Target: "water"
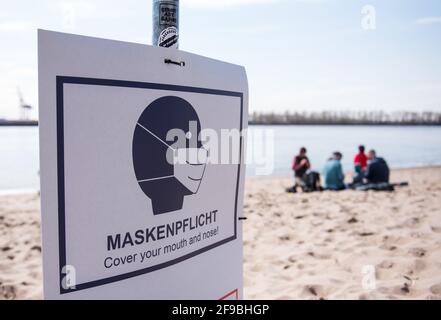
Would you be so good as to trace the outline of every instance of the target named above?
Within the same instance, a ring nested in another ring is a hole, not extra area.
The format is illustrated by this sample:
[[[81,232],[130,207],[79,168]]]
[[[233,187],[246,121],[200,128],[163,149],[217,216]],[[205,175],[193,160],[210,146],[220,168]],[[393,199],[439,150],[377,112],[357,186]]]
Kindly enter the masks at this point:
[[[352,170],[352,159],[357,150],[359,144],[365,144],[368,149],[373,148],[377,150],[378,154],[386,159],[392,168],[397,168],[432,165],[441,165],[441,127],[388,127],[366,126],[251,126],[253,130],[269,129],[274,131],[274,162],[274,175],[291,175],[291,160],[301,146],[308,147],[308,155],[315,170],[320,171],[329,155],[334,151],[338,150],[344,154],[343,163],[345,171]],[[0,127],[0,190],[26,190],[39,188],[39,182],[38,127]],[[246,171],[249,176],[256,175],[255,166],[251,164]]]
[[[0,127],[0,190],[20,190],[22,191],[30,189],[34,190],[39,189],[39,164],[38,127]]]

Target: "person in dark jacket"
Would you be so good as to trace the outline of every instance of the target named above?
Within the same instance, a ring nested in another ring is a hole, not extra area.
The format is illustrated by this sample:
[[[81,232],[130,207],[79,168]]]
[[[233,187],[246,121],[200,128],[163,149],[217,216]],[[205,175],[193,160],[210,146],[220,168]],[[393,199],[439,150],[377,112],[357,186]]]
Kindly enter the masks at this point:
[[[370,150],[368,154],[368,166],[367,171],[365,177],[369,183],[389,183],[390,170],[386,162],[383,158],[377,156],[375,150]]]
[[[306,148],[302,147],[300,150],[299,154],[295,157],[293,161],[292,168],[294,172],[295,179],[295,183],[292,189],[292,192],[296,192],[297,188],[297,187],[302,186],[303,182],[302,179],[306,172],[310,169],[311,165],[309,160],[307,156],[306,157],[307,152]]]

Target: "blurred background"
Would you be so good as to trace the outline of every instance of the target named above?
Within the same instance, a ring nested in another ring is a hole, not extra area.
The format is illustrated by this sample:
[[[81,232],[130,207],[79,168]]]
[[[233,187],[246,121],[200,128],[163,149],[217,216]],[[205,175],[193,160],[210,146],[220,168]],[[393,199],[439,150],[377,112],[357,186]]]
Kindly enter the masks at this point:
[[[358,144],[366,144],[368,148],[374,148],[389,161],[392,167],[405,167],[441,164],[440,131],[441,115],[441,2],[434,0],[343,1],[333,0],[226,0],[220,1],[180,0],[180,48],[186,51],[242,65],[247,69],[250,92],[250,118],[252,125],[274,130],[274,175],[289,175],[292,157],[302,145],[308,147],[314,168],[319,170],[332,150],[343,151],[345,168],[350,169],[352,157]],[[37,71],[37,28],[133,42],[150,44],[152,29],[152,1],[142,0],[40,0],[37,4],[31,0],[2,1],[0,15],[0,137],[0,190],[38,188],[38,130],[35,122],[38,118]],[[9,120],[19,120],[35,126],[4,126]],[[252,163],[247,170],[249,175],[256,174]]]

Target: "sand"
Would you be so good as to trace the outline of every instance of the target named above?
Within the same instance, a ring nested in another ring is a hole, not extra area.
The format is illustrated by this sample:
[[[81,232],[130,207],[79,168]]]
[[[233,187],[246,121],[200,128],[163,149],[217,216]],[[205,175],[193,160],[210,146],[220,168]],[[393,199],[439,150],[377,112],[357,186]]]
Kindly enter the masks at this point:
[[[42,292],[42,268],[40,226],[39,197],[35,194],[28,194],[26,195],[20,195],[0,196],[0,299],[39,299],[43,297]]]
[[[282,190],[292,183],[290,178],[280,179],[248,179],[246,189],[245,212],[249,219],[246,223],[244,235],[245,249],[244,275],[245,279],[245,297],[252,299],[441,299],[441,167],[394,171],[391,178],[395,182],[408,181],[411,187],[401,188],[392,193],[345,191],[339,193],[329,192],[306,194],[287,194]]]
[[[391,179],[396,182],[408,181],[411,186],[397,189],[394,193],[349,191],[302,194],[287,194],[283,190],[292,184],[292,178],[251,178],[246,181],[245,214],[248,218],[244,223],[244,294],[246,299],[441,299],[441,167],[394,170]],[[0,299],[42,299],[41,252],[40,236],[39,197],[33,194],[0,196]]]

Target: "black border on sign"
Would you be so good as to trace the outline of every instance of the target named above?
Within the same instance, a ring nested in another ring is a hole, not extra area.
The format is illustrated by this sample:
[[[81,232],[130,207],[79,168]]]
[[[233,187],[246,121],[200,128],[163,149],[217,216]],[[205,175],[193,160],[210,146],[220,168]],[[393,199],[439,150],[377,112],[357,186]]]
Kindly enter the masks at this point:
[[[127,279],[168,267],[186,260],[229,242],[237,239],[237,211],[240,176],[242,164],[238,164],[236,187],[234,225],[234,236],[225,239],[178,258],[154,266],[102,279],[80,284],[76,284],[75,288],[65,290],[62,286],[62,280],[65,275],[62,270],[66,263],[66,250],[65,187],[64,154],[64,84],[94,85],[99,86],[121,87],[171,91],[175,91],[225,96],[236,97],[240,98],[240,132],[243,128],[243,93],[213,89],[174,85],[131,81],[64,76],[56,76],[57,132],[57,165],[58,187],[58,223],[59,245],[60,294],[64,294],[99,286]],[[242,159],[242,153],[243,139],[241,135],[240,140],[240,159]]]

